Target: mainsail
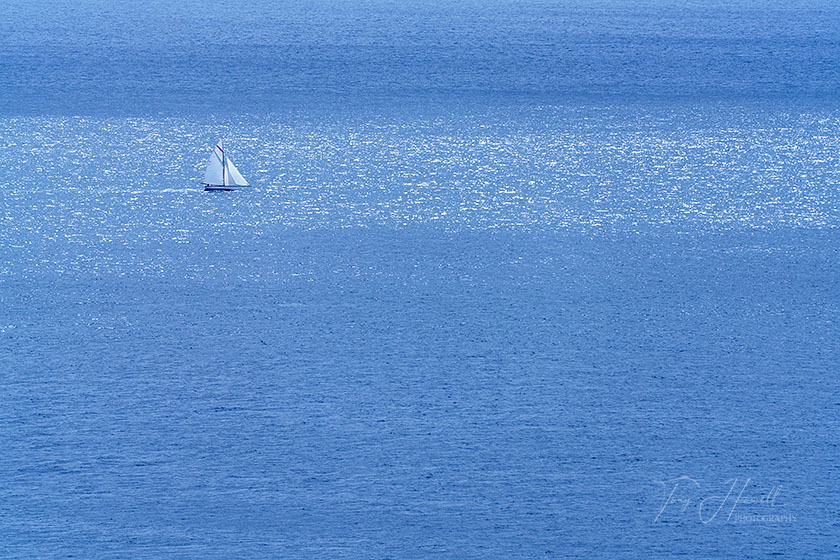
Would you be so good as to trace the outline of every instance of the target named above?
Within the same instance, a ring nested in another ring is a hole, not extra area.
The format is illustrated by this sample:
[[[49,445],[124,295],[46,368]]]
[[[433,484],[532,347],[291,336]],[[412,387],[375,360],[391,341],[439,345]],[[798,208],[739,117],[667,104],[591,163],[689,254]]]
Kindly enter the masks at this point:
[[[248,182],[242,176],[229,157],[227,157],[220,143],[215,146],[209,159],[205,173],[204,184],[211,186],[249,186]]]

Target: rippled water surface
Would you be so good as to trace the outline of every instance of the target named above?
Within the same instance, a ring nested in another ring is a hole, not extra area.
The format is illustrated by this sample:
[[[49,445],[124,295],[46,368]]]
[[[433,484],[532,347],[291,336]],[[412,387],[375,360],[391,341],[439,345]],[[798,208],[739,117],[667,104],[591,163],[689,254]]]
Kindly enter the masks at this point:
[[[840,417],[839,112],[830,101],[837,77],[837,9],[821,3],[707,5],[524,2],[493,5],[293,2],[283,9],[253,2],[217,6],[132,4],[118,10],[90,0],[54,9],[42,3],[13,2],[2,17],[0,116],[0,516],[0,556],[11,558],[830,558],[838,556],[838,421]],[[210,147],[220,139],[253,188],[242,192],[204,193],[198,185]],[[215,9],[231,14],[217,35]]]
[[[10,161],[2,194],[2,440],[2,540],[9,555],[145,556],[174,553],[186,556],[416,557],[689,555],[700,549],[709,557],[827,554],[834,547],[838,345],[836,112],[770,113],[720,108],[668,110],[542,107],[411,117],[398,112],[336,117],[250,116],[198,122],[182,118],[16,118],[3,120],[3,151]],[[755,496],[781,484],[779,502],[758,512],[795,516],[794,522],[704,524],[694,510],[671,505],[657,521],[666,480],[688,475],[712,495],[723,493],[737,477]],[[209,146],[220,134],[255,189],[244,193],[203,193],[196,184]]]

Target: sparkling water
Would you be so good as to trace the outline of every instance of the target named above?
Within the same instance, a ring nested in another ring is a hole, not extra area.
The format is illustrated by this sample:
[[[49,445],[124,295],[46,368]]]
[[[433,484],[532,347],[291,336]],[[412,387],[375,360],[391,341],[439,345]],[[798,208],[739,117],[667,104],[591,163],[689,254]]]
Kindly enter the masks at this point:
[[[832,558],[840,555],[837,510],[840,340],[839,237],[840,9],[827,2],[712,2],[291,2],[11,2],[0,17],[0,329],[0,555],[4,558]],[[253,189],[207,194],[199,186],[210,150],[219,139]]]

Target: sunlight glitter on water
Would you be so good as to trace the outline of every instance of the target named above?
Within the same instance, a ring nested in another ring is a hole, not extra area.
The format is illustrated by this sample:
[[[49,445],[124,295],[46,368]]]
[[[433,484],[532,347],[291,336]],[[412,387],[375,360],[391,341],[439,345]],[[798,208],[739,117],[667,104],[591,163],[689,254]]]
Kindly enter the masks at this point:
[[[837,113],[797,114],[729,108],[703,112],[692,107],[643,112],[636,109],[543,107],[476,114],[465,113],[403,121],[387,114],[284,125],[281,116],[244,117],[214,122],[193,122],[183,119],[12,118],[0,121],[1,147],[8,156],[1,238],[10,247],[25,247],[19,263],[30,271],[61,263],[63,251],[84,249],[92,261],[109,267],[116,247],[144,243],[180,243],[265,234],[278,226],[307,229],[435,224],[446,230],[508,229],[525,231],[578,230],[634,231],[662,227],[691,230],[813,228],[837,227],[837,185],[840,180],[840,142],[832,132],[840,122]],[[208,149],[221,136],[254,190],[218,196],[202,192],[198,185]]]

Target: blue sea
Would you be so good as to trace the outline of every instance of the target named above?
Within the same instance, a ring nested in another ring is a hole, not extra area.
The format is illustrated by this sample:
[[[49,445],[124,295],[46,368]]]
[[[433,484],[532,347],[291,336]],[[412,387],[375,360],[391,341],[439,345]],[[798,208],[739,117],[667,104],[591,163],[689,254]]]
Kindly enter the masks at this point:
[[[0,21],[0,558],[93,558],[510,559],[555,558],[839,558],[840,532],[840,5],[825,1],[512,0],[210,1],[5,0]],[[210,150],[220,139],[253,189],[209,194],[199,186]]]

